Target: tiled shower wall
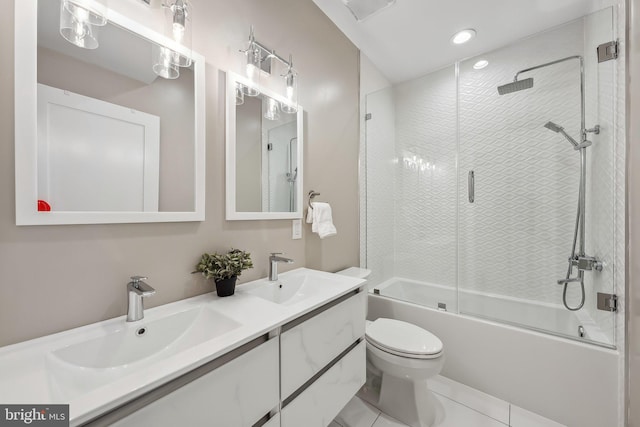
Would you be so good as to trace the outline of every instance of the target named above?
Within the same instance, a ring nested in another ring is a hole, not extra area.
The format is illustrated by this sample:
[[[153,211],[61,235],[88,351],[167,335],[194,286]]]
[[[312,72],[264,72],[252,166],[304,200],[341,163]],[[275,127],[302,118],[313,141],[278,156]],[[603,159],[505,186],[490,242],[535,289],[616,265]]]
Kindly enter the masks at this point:
[[[438,284],[541,303],[561,304],[562,287],[555,282],[564,276],[571,247],[578,194],[579,155],[563,137],[542,127],[548,120],[563,126],[575,139],[579,139],[580,118],[578,61],[570,61],[523,75],[534,78],[534,89],[499,97],[496,87],[511,81],[518,70],[573,55],[585,55],[587,90],[587,128],[600,123],[602,134],[588,136],[595,143],[588,151],[587,253],[602,257],[607,265],[603,273],[588,274],[586,312],[604,328],[613,344],[613,315],[595,309],[595,291],[612,291],[614,276],[614,220],[620,208],[614,206],[624,199],[624,189],[614,181],[614,165],[625,152],[613,146],[614,114],[613,91],[615,62],[596,64],[595,45],[612,39],[612,13],[611,8],[482,56],[491,64],[481,71],[471,68],[479,57],[459,63],[459,86],[457,88],[454,66],[367,96],[367,112],[374,113],[367,125],[367,265],[374,270],[373,284],[394,276]],[[476,177],[476,201],[472,204],[467,201],[467,171],[474,170]],[[574,285],[568,297],[572,305],[580,301]],[[394,120],[377,121],[385,110],[394,115]],[[389,196],[389,183],[393,182],[395,198]]]
[[[366,142],[364,150],[366,169],[366,192],[362,193],[362,204],[366,213],[366,230],[365,237],[366,245],[365,259],[372,272],[368,279],[370,283],[377,284],[395,275],[395,252],[397,244],[396,239],[394,212],[395,202],[394,195],[396,175],[395,170],[395,112],[393,98],[393,93],[391,89],[384,89],[368,97],[366,108],[372,119],[367,121],[366,130]]]
[[[460,253],[460,288],[539,302],[556,303],[560,301],[561,289],[555,282],[565,275],[573,234],[576,207],[578,198],[579,156],[566,139],[542,126],[550,120],[565,128],[575,139],[579,139],[580,119],[579,61],[573,60],[530,72],[519,78],[534,77],[534,88],[501,96],[497,93],[497,86],[512,82],[515,74],[520,70],[562,58],[583,53],[583,21],[577,21],[483,56],[491,65],[481,70],[472,69],[479,57],[460,63],[460,136],[459,165]],[[475,203],[469,203],[467,197],[467,173],[471,169],[475,174]],[[460,299],[461,310],[465,309],[465,298]]]
[[[394,91],[396,138],[395,152],[396,160],[395,211],[396,251],[396,273],[402,277],[447,286],[456,286],[457,256],[456,156],[457,151],[456,124],[456,84],[454,68],[450,67],[419,79],[397,86]]]

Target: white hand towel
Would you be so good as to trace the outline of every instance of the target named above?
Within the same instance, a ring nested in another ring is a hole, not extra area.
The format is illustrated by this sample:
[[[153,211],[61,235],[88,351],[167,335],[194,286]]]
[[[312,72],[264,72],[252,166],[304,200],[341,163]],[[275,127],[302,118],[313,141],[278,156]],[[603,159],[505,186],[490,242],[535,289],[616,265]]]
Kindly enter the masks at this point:
[[[313,218],[312,231],[317,233],[321,239],[336,235],[337,231],[332,221],[332,211],[329,203],[315,202],[312,203],[313,211]]]
[[[307,211],[306,222],[306,223],[311,224],[313,223],[313,208],[311,207],[309,207]]]

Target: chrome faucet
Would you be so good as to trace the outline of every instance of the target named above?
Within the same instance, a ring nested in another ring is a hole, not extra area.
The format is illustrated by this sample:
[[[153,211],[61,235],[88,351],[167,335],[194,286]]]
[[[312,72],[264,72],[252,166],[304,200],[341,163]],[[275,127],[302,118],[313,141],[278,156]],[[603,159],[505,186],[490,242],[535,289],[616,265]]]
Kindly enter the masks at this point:
[[[132,322],[140,320],[144,318],[144,313],[143,298],[156,294],[156,290],[142,280],[147,280],[147,277],[137,276],[131,276],[132,281],[127,284],[128,298],[127,322]]]
[[[283,254],[281,253],[271,253],[269,259],[270,268],[269,271],[269,281],[278,281],[278,271],[277,267],[279,262],[287,263],[291,263],[295,262],[291,259],[278,256]]]

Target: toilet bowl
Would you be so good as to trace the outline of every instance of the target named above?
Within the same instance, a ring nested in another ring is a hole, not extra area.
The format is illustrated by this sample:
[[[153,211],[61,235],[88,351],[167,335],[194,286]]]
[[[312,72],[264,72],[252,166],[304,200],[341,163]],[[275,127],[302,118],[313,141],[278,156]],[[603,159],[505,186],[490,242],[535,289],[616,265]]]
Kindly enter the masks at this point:
[[[359,393],[360,397],[387,414],[412,427],[432,427],[436,417],[436,409],[435,398],[428,388],[427,381],[440,373],[444,363],[443,344],[435,335],[413,324],[393,319],[380,318],[372,322],[368,321],[366,328],[367,366],[367,381]]]
[[[426,330],[410,323],[388,318],[380,318],[374,321],[366,321],[366,343],[367,373],[366,382],[357,395],[383,412],[412,427],[432,427],[436,418],[436,400],[433,394],[428,388],[427,381],[440,373],[444,363],[443,345],[438,337]],[[372,270],[352,267],[338,272],[339,274],[366,279]]]

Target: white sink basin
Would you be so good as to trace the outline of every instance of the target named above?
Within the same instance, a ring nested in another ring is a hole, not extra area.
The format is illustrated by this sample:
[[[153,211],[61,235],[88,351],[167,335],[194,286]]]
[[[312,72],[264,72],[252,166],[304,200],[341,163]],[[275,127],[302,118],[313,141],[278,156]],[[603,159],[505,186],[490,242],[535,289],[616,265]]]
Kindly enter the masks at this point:
[[[245,292],[277,304],[288,306],[297,304],[301,302],[321,297],[342,285],[343,277],[341,277],[302,268],[281,274],[278,281],[272,282],[265,279],[254,282],[250,289]]]
[[[123,329],[95,338],[56,350],[51,353],[53,358],[77,367],[98,369],[124,367],[144,361],[151,357],[167,357],[231,331],[241,326],[238,322],[212,310],[203,307],[199,307],[150,321],[143,320],[124,325]]]
[[[293,277],[287,280],[282,279],[275,282],[269,282],[248,292],[248,293],[275,303],[284,305],[288,305],[296,303],[304,299],[311,294],[312,294],[314,289],[306,283],[305,277]]]

